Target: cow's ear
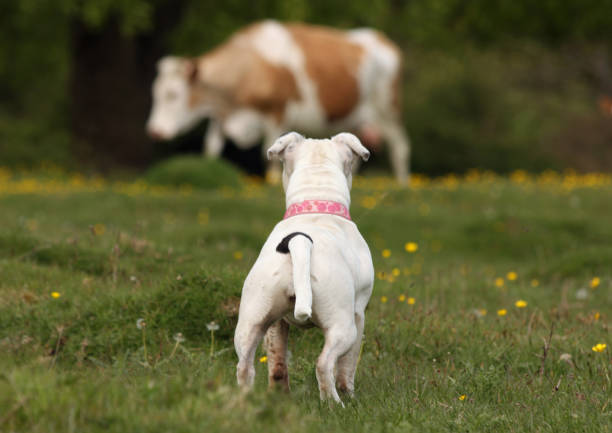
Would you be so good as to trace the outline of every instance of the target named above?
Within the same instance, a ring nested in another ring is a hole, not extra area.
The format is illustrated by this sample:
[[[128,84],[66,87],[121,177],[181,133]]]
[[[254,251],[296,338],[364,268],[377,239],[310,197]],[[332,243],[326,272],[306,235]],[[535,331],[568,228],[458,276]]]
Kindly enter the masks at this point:
[[[365,161],[369,160],[370,153],[362,144],[358,138],[354,135],[350,133],[345,133],[338,134],[331,138],[332,142],[339,143],[343,144],[349,147],[354,153],[360,157]]]
[[[272,159],[273,157],[277,157],[282,160],[283,158],[283,154],[287,147],[305,140],[303,136],[296,132],[290,132],[278,138],[274,144],[268,149],[267,154],[268,159]]]
[[[198,64],[197,59],[186,59],[185,64],[185,76],[187,79],[189,83],[193,83],[197,80],[198,76]]]

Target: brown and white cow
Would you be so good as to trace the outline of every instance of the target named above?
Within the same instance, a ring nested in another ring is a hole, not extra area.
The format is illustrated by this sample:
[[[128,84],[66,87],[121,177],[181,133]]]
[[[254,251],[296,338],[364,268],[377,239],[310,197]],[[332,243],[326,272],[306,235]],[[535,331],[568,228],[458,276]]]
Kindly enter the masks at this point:
[[[344,31],[304,24],[284,24],[269,20],[254,24],[234,34],[228,41],[198,58],[165,57],[158,62],[158,74],[153,85],[153,106],[147,125],[148,134],[157,139],[170,139],[191,128],[201,119],[207,117],[211,119],[204,143],[207,156],[219,156],[226,135],[243,148],[251,147],[263,138],[265,152],[279,136],[288,131],[295,130],[313,136],[327,136],[343,131],[352,131],[361,137],[365,144],[375,148],[383,139],[390,147],[391,162],[398,182],[408,182],[410,143],[401,121],[400,105],[401,93],[401,54],[398,48],[381,33],[370,29]]]

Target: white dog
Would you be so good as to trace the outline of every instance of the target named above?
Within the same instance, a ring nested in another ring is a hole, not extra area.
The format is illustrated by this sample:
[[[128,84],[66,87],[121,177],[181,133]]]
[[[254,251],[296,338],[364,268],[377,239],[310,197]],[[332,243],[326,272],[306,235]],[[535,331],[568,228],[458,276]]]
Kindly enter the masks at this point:
[[[353,159],[358,156],[365,160],[369,158],[369,152],[354,135],[345,132],[324,140],[306,139],[294,131],[279,138],[268,151],[268,158],[277,157],[283,162],[283,184],[286,194],[287,210],[283,220],[277,224],[265,243],[243,286],[239,315],[234,341],[239,361],[237,365],[237,381],[240,386],[249,389],[254,382],[255,370],[253,365],[256,348],[264,335],[267,354],[270,386],[278,385],[289,389],[286,357],[289,322],[299,326],[314,325],[323,330],[326,342],[315,366],[321,399],[332,398],[342,405],[336,387],[352,396],[354,389],[354,377],[359,355],[364,325],[364,313],[373,289],[374,273],[371,255],[367,244],[350,218],[349,211]]]

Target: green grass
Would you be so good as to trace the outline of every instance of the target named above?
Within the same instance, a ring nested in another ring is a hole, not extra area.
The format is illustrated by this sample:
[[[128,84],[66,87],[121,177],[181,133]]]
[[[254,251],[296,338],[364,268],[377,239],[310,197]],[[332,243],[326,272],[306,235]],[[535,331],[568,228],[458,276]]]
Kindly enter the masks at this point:
[[[50,194],[0,192],[0,432],[79,432],[330,431],[407,432],[472,431],[609,432],[612,423],[610,321],[612,306],[612,186],[566,189],[559,186],[525,185],[500,179],[489,182],[438,183],[410,190],[368,189],[366,180],[354,189],[351,213],[370,245],[378,277],[366,317],[365,341],[356,380],[356,398],[343,409],[319,401],[313,365],[323,344],[319,330],[291,330],[291,397],[267,391],[265,365],[258,362],[255,392],[243,396],[235,386],[235,357],[232,340],[241,285],[264,240],[284,212],[281,188],[248,184],[240,190],[124,192],[105,184],[91,191],[63,190]],[[221,326],[212,339],[205,325],[214,319]],[[417,242],[418,252],[406,253],[404,243]],[[602,354],[590,349],[597,343],[609,344]],[[399,295],[416,299],[413,305],[398,300]],[[139,317],[147,321],[144,330],[135,326]],[[519,298],[527,302],[525,309],[513,306]],[[519,276],[512,282],[505,277],[511,270]],[[601,280],[597,288],[589,287],[594,276]],[[499,276],[505,278],[502,288],[494,284]],[[507,309],[506,316],[497,316],[498,309]],[[392,251],[389,258],[381,256],[384,249]],[[186,341],[174,339],[179,331]]]

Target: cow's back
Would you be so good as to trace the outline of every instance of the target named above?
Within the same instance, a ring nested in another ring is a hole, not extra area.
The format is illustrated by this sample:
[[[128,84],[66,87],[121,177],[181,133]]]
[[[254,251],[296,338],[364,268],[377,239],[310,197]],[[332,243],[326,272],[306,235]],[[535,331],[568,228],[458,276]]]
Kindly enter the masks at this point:
[[[365,51],[363,47],[349,40],[345,32],[318,26],[299,24],[288,24],[286,27],[295,41],[302,51],[306,73],[315,84],[319,101],[328,121],[338,120],[350,114],[358,103],[361,95],[358,72],[364,57]]]
[[[400,56],[398,48],[381,33],[371,29],[361,29],[345,31],[320,26],[297,23],[284,24],[271,20],[265,20],[251,25],[237,32],[224,43],[204,56],[206,66],[199,76],[205,81],[214,82],[215,87],[223,89],[240,106],[254,109],[263,114],[273,114],[280,120],[285,112],[289,123],[297,122],[293,127],[309,130],[308,125],[313,127],[312,132],[348,118],[357,111],[363,112],[363,105],[375,106],[374,112],[397,112],[399,108]]]

